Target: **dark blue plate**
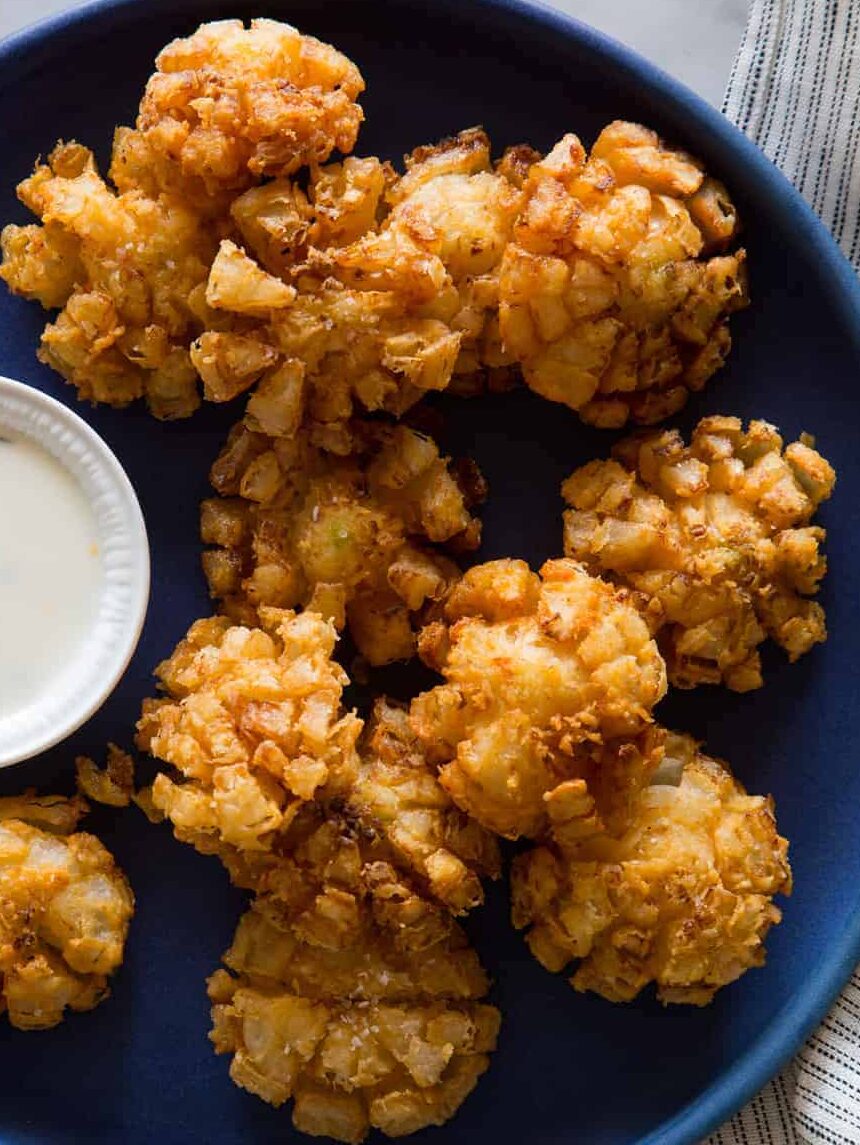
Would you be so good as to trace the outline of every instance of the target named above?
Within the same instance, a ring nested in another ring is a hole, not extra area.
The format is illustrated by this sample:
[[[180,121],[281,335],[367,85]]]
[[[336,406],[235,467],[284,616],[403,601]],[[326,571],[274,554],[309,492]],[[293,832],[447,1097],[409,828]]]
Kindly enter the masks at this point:
[[[89,5],[10,40],[0,50],[0,220],[25,220],[12,186],[59,137],[82,139],[106,155],[115,122],[129,122],[158,47],[207,18],[265,14],[284,18],[338,45],[359,63],[369,84],[359,151],[397,158],[412,146],[483,121],[498,147],[524,139],[543,147],[571,129],[590,139],[605,121],[620,116],[642,120],[702,157],[733,189],[746,223],[754,306],[735,321],[736,345],[728,369],[694,400],[682,424],[714,411],[769,418],[789,434],[811,430],[840,472],[838,495],[824,511],[832,573],[823,593],[831,634],[828,644],[792,667],[779,654],[768,658],[765,689],[741,697],[719,689],[669,697],[661,718],[707,740],[753,790],[775,793],[783,832],[791,837],[797,890],[771,940],[769,964],[724,992],[708,1010],[662,1009],[649,997],[624,1008],[575,993],[536,964],[507,923],[505,890],[499,887],[468,927],[496,981],[495,996],[506,1018],[493,1066],[454,1121],[418,1141],[602,1145],[694,1143],[735,1111],[793,1053],[821,1017],[860,955],[860,778],[855,741],[858,718],[857,577],[860,570],[860,483],[856,385],[860,370],[860,290],[849,266],[793,190],[762,155],[703,101],[634,55],[559,14],[510,0],[305,0],[279,3],[203,0],[127,0]],[[263,1143],[295,1140],[287,1110],[276,1111],[234,1087],[209,1045],[204,977],[216,967],[243,904],[216,862],[200,857],[137,814],[96,811],[90,821],[129,873],[139,901],[126,959],[109,1003],[46,1034],[20,1034],[0,1025],[0,1133],[5,1143]],[[126,745],[153,666],[208,606],[198,562],[197,505],[206,490],[206,470],[237,410],[209,409],[189,422],[162,426],[140,411],[91,410],[87,415],[121,458],[138,490],[150,531],[154,563],[153,604],[138,655],[110,704],[65,746],[0,776],[0,791],[70,789],[74,753],[100,753],[108,737]],[[443,401],[449,447],[474,454],[491,480],[482,558],[518,554],[535,562],[558,553],[561,539],[558,483],[575,465],[607,451],[614,437],[582,428],[573,414],[524,392],[478,403]],[[26,380],[73,405],[71,392],[33,356],[43,319],[37,307],[0,294],[0,372]],[[380,677],[395,693],[408,694],[417,682],[413,672],[391,668]]]

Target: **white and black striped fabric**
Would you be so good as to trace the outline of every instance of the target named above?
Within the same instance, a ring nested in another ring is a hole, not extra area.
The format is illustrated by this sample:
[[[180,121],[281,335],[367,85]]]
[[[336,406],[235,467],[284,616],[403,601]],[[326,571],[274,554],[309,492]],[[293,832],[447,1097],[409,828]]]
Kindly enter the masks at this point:
[[[724,113],[759,146],[790,179],[829,228],[856,269],[860,266],[860,2],[856,0],[752,0],[748,24],[732,69],[723,106]]]
[[[730,76],[723,111],[784,171],[829,228],[856,269],[860,270],[860,0],[752,0],[748,24]],[[860,1145],[860,968],[826,1019],[795,1060],[738,1115],[714,1134],[707,1145]]]
[[[811,1037],[795,1060],[733,1119],[712,1136],[708,1145],[858,1145],[860,1141],[860,974],[856,973],[818,1031]]]

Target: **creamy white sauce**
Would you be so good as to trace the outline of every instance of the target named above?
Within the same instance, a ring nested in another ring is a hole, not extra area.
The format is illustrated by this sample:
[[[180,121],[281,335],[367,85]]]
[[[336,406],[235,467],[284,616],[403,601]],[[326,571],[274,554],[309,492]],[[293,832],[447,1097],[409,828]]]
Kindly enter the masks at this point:
[[[79,651],[96,617],[102,570],[95,515],[84,493],[72,475],[44,449],[26,438],[11,438],[0,430],[0,721],[25,708],[43,696]]]

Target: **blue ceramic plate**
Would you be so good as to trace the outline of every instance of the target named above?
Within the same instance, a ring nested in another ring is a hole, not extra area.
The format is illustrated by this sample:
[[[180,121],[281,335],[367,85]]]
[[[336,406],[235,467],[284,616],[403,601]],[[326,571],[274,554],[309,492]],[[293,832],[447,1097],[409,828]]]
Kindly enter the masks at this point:
[[[818,1021],[860,955],[860,778],[855,740],[860,705],[856,583],[860,567],[860,447],[857,440],[860,291],[849,266],[791,188],[755,148],[696,96],[627,51],[560,15],[511,0],[253,0],[128,0],[93,4],[17,37],[0,49],[0,220],[25,220],[12,186],[59,136],[84,140],[106,156],[114,123],[129,122],[158,47],[205,19],[266,14],[286,18],[348,52],[369,82],[360,151],[396,158],[416,144],[483,121],[498,148],[524,139],[543,147],[570,129],[590,140],[604,122],[618,116],[642,120],[698,155],[732,188],[745,220],[754,305],[735,321],[736,345],[728,369],[694,400],[682,425],[713,411],[769,418],[790,435],[810,429],[840,472],[838,495],[823,511],[832,570],[823,595],[831,632],[829,643],[792,667],[778,654],[767,663],[766,688],[744,696],[709,689],[668,698],[659,716],[707,741],[753,790],[775,793],[783,831],[791,838],[797,890],[769,944],[769,964],[720,994],[708,1010],[662,1009],[649,997],[625,1008],[580,995],[536,965],[507,923],[505,888],[498,887],[468,927],[496,981],[495,998],[504,1013],[503,1037],[491,1069],[458,1116],[444,1128],[419,1135],[417,1142],[609,1145],[694,1143],[737,1109],[795,1050]],[[203,983],[226,946],[244,901],[215,862],[199,856],[135,813],[96,812],[90,822],[127,869],[140,905],[111,1002],[46,1034],[20,1034],[0,1025],[0,1132],[5,1143],[271,1143],[296,1140],[288,1117],[235,1088],[207,1043],[208,1009]],[[66,745],[3,776],[0,789],[69,789],[75,752],[100,753],[107,738],[127,743],[152,668],[208,605],[198,564],[197,505],[206,490],[206,470],[237,410],[208,409],[189,422],[162,426],[139,411],[91,410],[87,416],[124,462],[141,498],[153,546],[153,604],[138,654],[110,704]],[[567,410],[521,392],[481,402],[444,402],[449,446],[475,455],[491,482],[482,558],[517,554],[535,562],[558,553],[561,544],[559,482],[573,467],[608,450],[614,436],[584,429]],[[71,403],[71,391],[34,359],[42,314],[3,292],[0,296],[0,369]],[[406,695],[418,681],[406,670],[388,670],[383,686]]]

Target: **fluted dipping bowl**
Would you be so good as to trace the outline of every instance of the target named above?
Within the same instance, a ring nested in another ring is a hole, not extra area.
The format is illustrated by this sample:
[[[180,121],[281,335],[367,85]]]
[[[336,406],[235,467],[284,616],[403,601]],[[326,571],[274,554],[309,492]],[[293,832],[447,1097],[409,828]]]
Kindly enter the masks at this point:
[[[0,375],[0,438],[6,435],[32,442],[58,463],[92,511],[100,567],[92,619],[65,663],[56,664],[58,670],[26,704],[0,717],[0,769],[33,757],[68,738],[106,702],[131,660],[144,623],[149,594],[149,554],[144,520],[132,485],[113,453],[87,423],[65,406],[36,389]],[[55,551],[57,586],[62,586],[64,553]],[[17,495],[14,488],[0,488],[0,499]],[[47,552],[52,552],[52,537],[42,539]],[[0,592],[12,590],[0,581]]]
[[[714,688],[671,694],[657,712],[661,721],[705,740],[710,753],[726,758],[751,791],[774,793],[781,831],[790,837],[797,887],[768,943],[768,964],[724,990],[708,1009],[661,1008],[649,993],[626,1007],[575,994],[561,977],[542,971],[508,921],[507,886],[498,885],[466,925],[495,981],[494,998],[504,1015],[500,1046],[486,1075],[453,1121],[412,1140],[443,1145],[563,1145],[693,1145],[734,1112],[792,1055],[823,1016],[860,955],[860,777],[855,740],[860,708],[857,589],[860,558],[857,386],[860,363],[860,291],[852,271],[800,198],[755,147],[695,95],[629,51],[556,12],[511,0],[315,0],[277,3],[201,0],[119,0],[90,4],[11,39],[0,50],[0,219],[26,221],[12,186],[59,137],[87,142],[106,160],[114,124],[130,121],[158,48],[207,19],[264,15],[287,20],[345,50],[360,66],[368,83],[358,153],[391,157],[475,123],[484,123],[497,149],[524,140],[545,148],[568,130],[590,142],[606,120],[637,119],[698,156],[730,187],[744,221],[754,304],[733,320],[735,346],[728,365],[673,423],[687,431],[703,414],[726,413],[774,421],[789,439],[809,430],[840,474],[836,495],[821,511],[831,568],[822,596],[831,638],[795,665],[769,650],[763,690],[741,695]],[[275,1110],[233,1086],[207,1042],[208,1012],[204,983],[228,943],[244,901],[215,861],[198,855],[132,811],[96,811],[89,821],[127,870],[139,901],[125,962],[108,1003],[45,1034],[21,1034],[0,1026],[0,1139],[7,1145],[68,1142],[254,1145],[298,1140],[287,1109]],[[128,745],[142,696],[153,693],[152,668],[210,605],[200,571],[196,516],[210,464],[242,405],[205,409],[187,423],[158,424],[140,410],[86,409],[85,416],[115,450],[137,488],[151,535],[153,600],[138,652],[113,699],[64,747],[0,776],[0,792],[70,789],[73,753],[101,753],[108,738]],[[447,450],[475,456],[491,484],[480,559],[520,555],[535,564],[561,551],[560,481],[576,466],[607,453],[619,435],[586,428],[567,410],[521,391],[472,402],[441,398]],[[1,369],[74,406],[72,391],[34,359],[43,316],[37,307],[1,293]],[[373,684],[405,698],[428,679],[414,666],[381,670]]]

